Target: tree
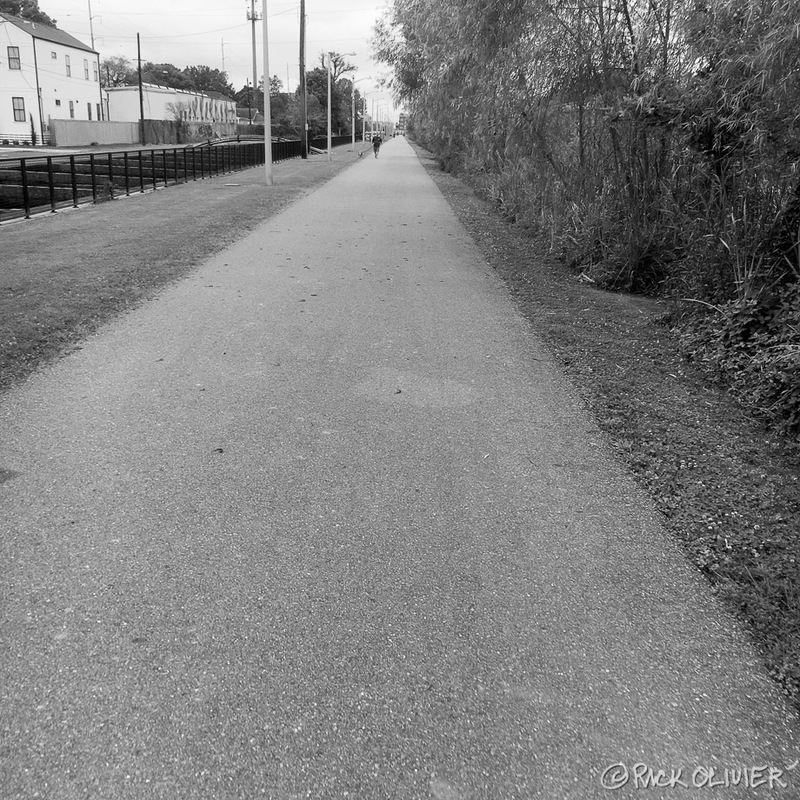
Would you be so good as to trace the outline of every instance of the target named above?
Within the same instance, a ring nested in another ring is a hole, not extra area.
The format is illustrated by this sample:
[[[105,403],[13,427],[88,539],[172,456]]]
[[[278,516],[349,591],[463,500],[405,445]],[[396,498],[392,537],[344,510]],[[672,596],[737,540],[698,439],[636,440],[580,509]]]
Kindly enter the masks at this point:
[[[193,90],[192,80],[184,71],[169,63],[157,63],[147,62],[142,65],[142,81],[145,83],[150,83],[177,89],[186,90]]]
[[[355,71],[357,67],[345,61],[345,57],[338,53],[334,52],[330,54],[332,79],[335,83],[344,74]],[[327,71],[328,59],[328,54],[323,51],[320,55],[320,68]]]
[[[38,0],[0,0],[0,12],[9,14],[30,21],[56,27],[56,21],[40,10]]]
[[[316,96],[309,93],[307,97],[307,119],[309,127],[309,141],[316,137],[326,135],[327,131],[327,116],[326,107],[321,104]],[[301,128],[299,106],[297,115],[299,131]]]
[[[227,73],[207,66],[187,66],[182,72],[187,79],[189,84],[188,88],[192,89],[199,92],[215,92],[232,98],[236,92],[229,82]]]
[[[331,85],[331,125],[334,131],[350,132],[351,124],[351,109],[350,88],[352,84],[349,80],[337,78],[334,70]],[[306,74],[306,84],[309,104],[312,97],[315,98],[324,115],[324,124],[321,132],[327,132],[327,111],[328,73],[327,66],[322,66],[314,69]],[[338,62],[340,73],[343,66],[349,71],[353,69],[352,65],[344,65],[342,59],[335,54],[331,62],[334,67]],[[309,105],[309,120],[311,124],[311,106]]]
[[[254,111],[263,112],[264,107],[263,100],[263,92],[259,89],[257,89],[248,83],[233,95],[238,107],[249,108]]]
[[[120,56],[112,56],[101,61],[100,69],[101,71],[100,77],[101,85],[104,88],[126,85],[132,85],[137,83],[138,78],[136,69],[128,59]]]

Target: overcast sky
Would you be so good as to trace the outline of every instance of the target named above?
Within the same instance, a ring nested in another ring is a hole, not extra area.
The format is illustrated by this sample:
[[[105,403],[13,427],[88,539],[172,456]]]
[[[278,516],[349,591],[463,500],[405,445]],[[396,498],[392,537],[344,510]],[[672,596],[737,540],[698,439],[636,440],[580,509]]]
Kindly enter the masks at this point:
[[[90,7],[96,48],[102,58],[118,55],[136,61],[136,34],[141,35],[142,61],[171,63],[178,67],[204,65],[226,71],[233,86],[238,91],[253,74],[252,26],[247,17],[251,0],[38,0],[41,10],[56,20],[59,27],[87,44],[91,44]],[[356,53],[347,60],[358,67],[359,90],[368,93],[376,89],[372,82],[387,72],[386,66],[373,63],[368,38],[385,5],[384,0],[306,0],[307,32],[306,57],[307,68],[318,66],[321,52]],[[269,30],[270,74],[278,76],[289,91],[297,89],[299,70],[299,20],[300,0],[266,0]],[[263,75],[262,22],[256,22],[257,76]],[[390,105],[390,93],[385,89],[373,95]],[[265,0],[256,0],[256,12],[260,16]]]

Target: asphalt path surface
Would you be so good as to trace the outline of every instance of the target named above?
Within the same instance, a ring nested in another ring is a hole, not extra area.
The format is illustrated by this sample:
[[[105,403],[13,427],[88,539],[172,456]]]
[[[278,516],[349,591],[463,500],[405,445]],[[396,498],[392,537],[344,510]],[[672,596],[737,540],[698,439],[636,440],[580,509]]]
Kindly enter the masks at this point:
[[[798,722],[769,680],[736,623],[723,612],[612,455],[567,381],[523,320],[405,141],[395,139],[285,210],[138,309],[116,320],[70,355],[4,396],[0,409],[0,798],[75,798],[326,798],[476,800],[648,797],[799,797]]]

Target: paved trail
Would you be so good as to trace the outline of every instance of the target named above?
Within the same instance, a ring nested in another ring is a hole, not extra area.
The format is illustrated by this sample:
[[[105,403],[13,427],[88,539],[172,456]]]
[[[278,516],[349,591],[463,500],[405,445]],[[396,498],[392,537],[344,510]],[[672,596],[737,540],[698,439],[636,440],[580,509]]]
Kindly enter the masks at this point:
[[[800,796],[798,727],[736,628],[662,531],[652,510],[610,456],[599,433],[404,141],[397,139],[308,196],[12,393],[0,406],[0,561],[0,797],[65,799],[324,798],[471,800]],[[766,766],[773,788],[708,788],[708,771]],[[632,771],[619,791],[606,786],[639,763],[672,776],[677,788],[644,790]]]

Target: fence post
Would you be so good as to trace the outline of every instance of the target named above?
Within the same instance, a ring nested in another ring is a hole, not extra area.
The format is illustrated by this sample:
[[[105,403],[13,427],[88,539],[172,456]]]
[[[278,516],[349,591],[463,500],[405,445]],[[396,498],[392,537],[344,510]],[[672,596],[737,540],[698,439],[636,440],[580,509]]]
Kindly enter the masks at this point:
[[[90,153],[90,172],[93,202],[97,202],[97,185],[96,178],[95,157],[94,153]]]
[[[27,176],[27,166],[26,159],[20,159],[22,189],[23,191],[23,203],[26,220],[30,218],[30,200]]]
[[[130,196],[129,173],[129,165],[128,152],[123,150],[124,175],[125,183],[125,192],[126,196]]]
[[[112,155],[113,154],[109,153],[107,158],[108,170],[108,183],[109,199],[114,199],[114,190],[113,175],[114,177],[113,168],[113,162]]]
[[[75,165],[75,156],[71,155],[69,159],[70,167],[71,185],[73,200],[73,207],[77,209],[79,205],[78,201],[77,180]]]
[[[51,209],[51,213],[55,213],[56,211],[55,189],[54,180],[52,158],[48,156],[47,159],[48,183],[49,195]]]

